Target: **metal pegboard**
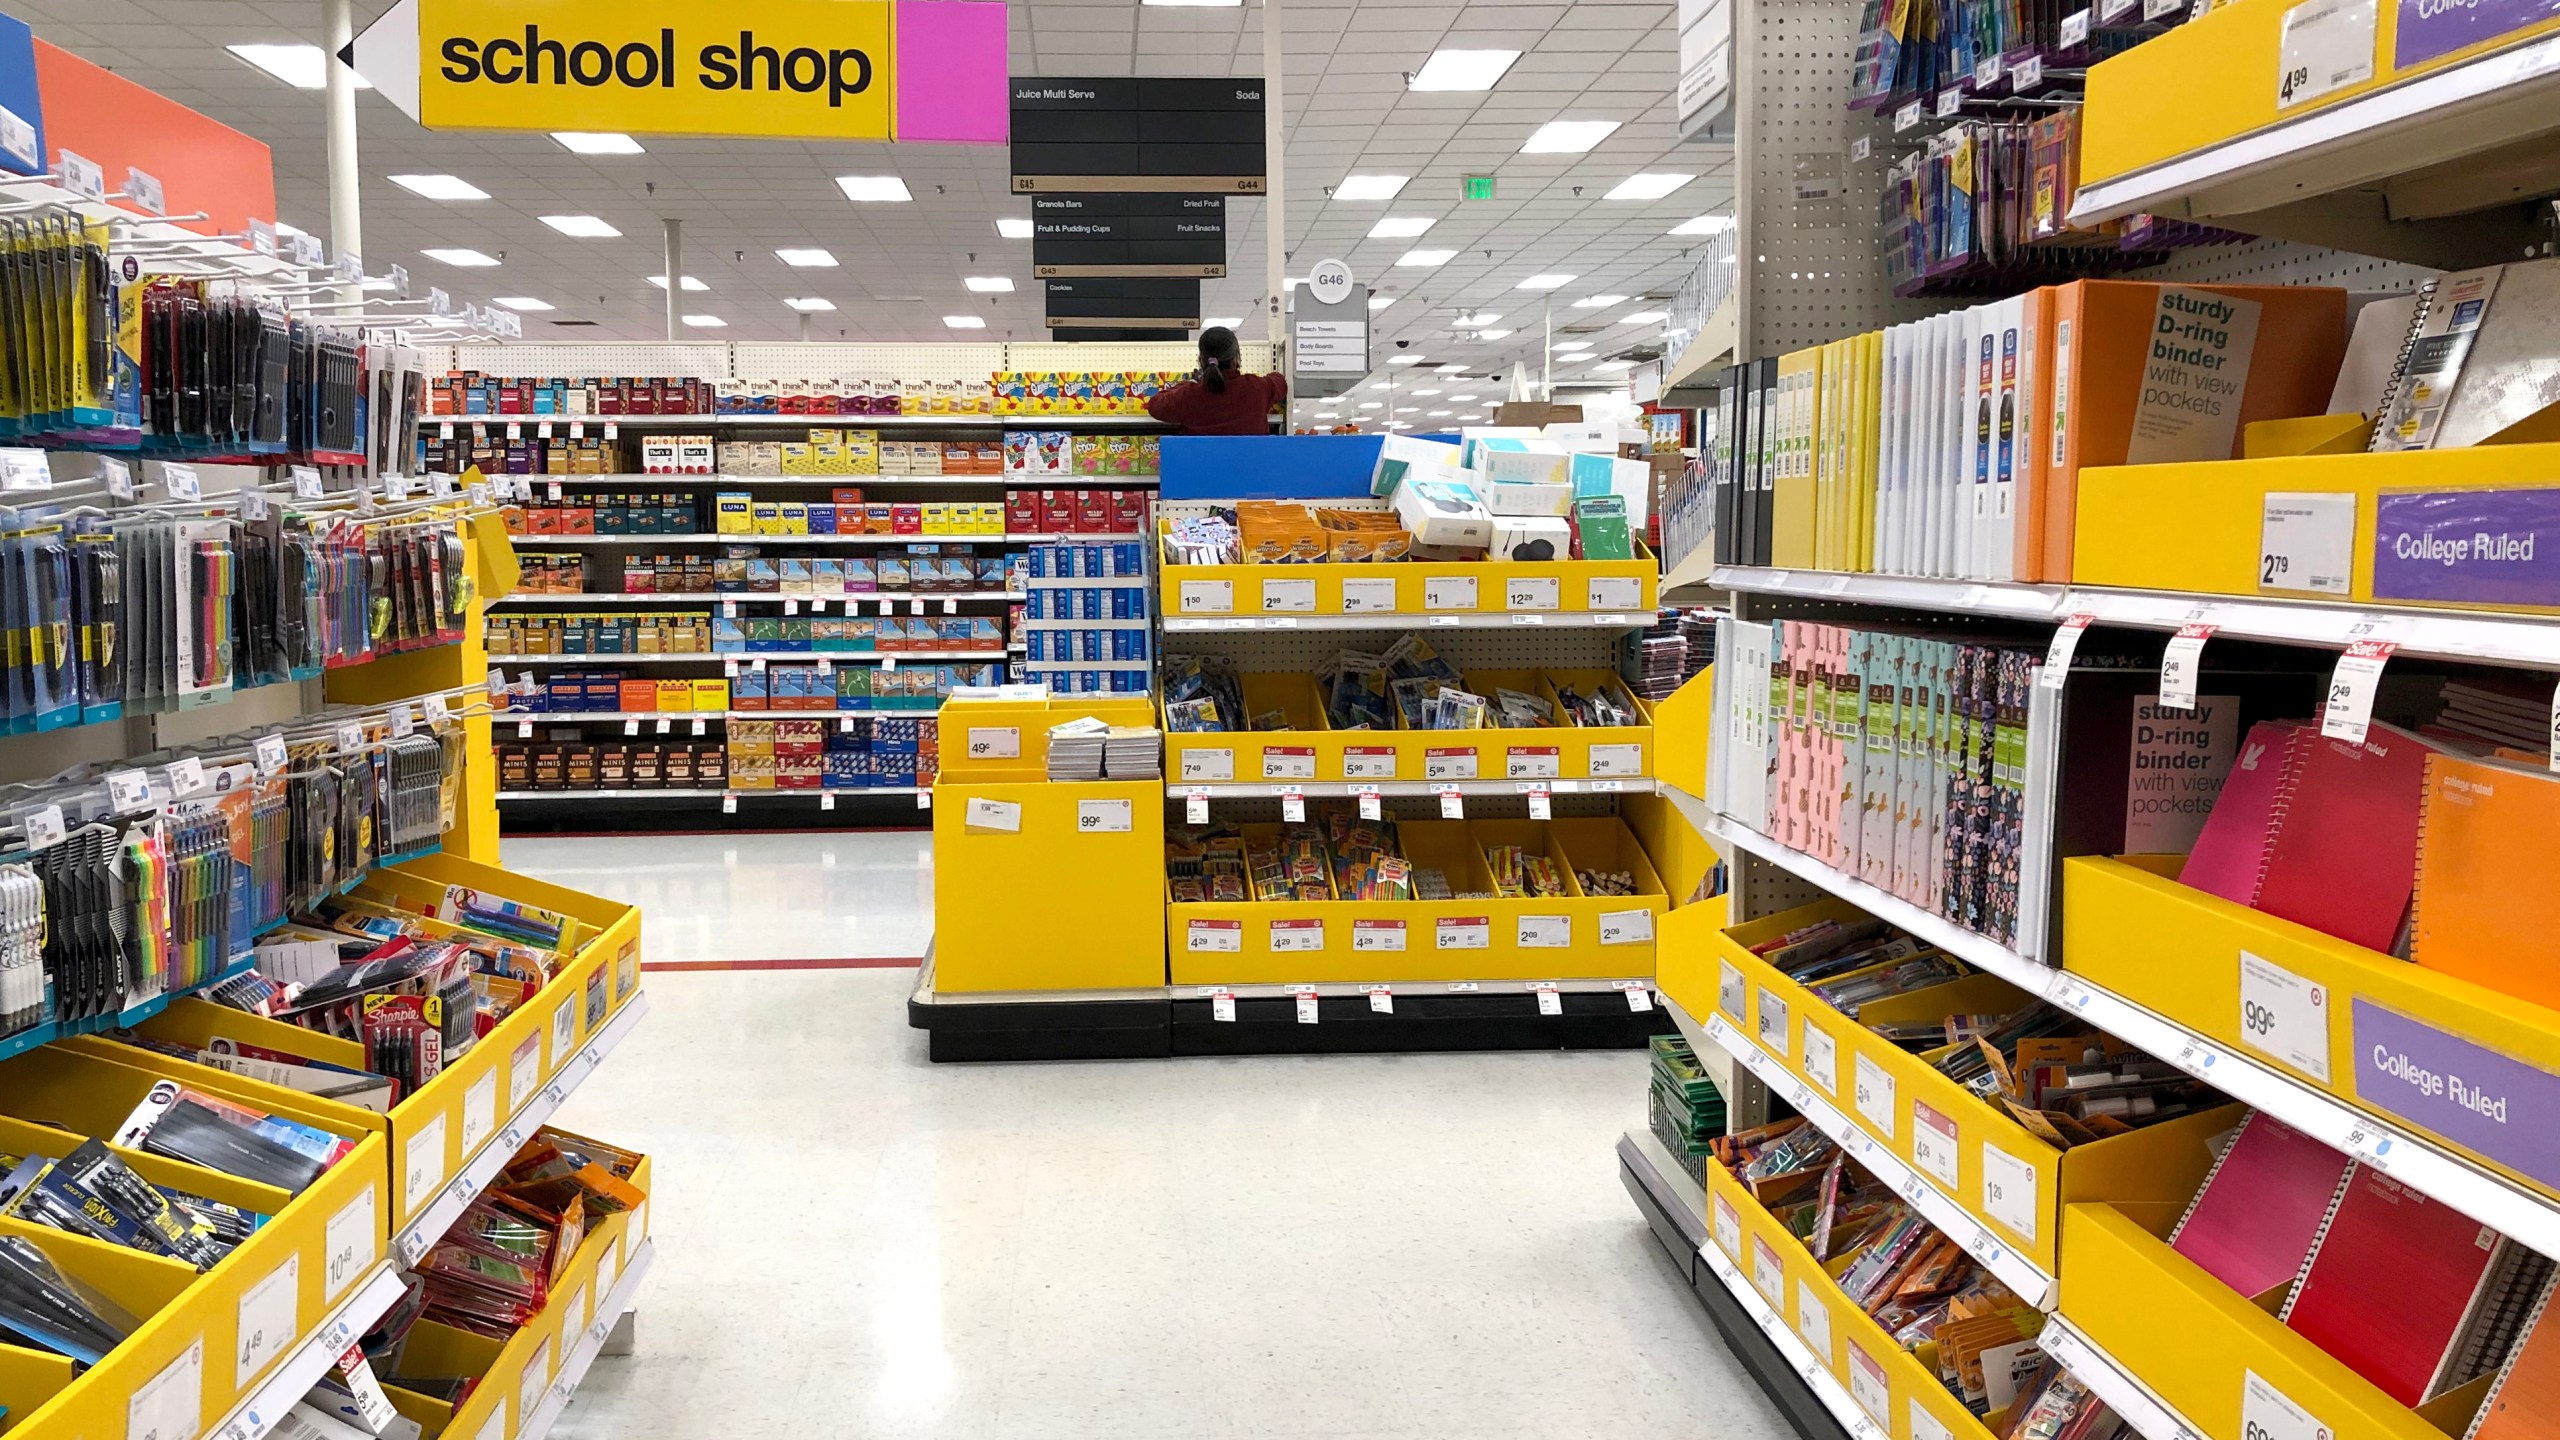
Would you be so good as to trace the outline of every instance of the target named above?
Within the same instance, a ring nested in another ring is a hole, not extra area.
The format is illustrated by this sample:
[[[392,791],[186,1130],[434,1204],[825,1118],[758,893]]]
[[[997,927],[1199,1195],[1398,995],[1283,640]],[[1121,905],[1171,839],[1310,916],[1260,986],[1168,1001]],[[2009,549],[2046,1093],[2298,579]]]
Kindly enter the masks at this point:
[[[1729,912],[1734,923],[1756,920],[1831,898],[1827,891],[1762,858],[1745,853],[1729,858],[1732,889]]]
[[[1947,307],[1947,303],[1893,298],[1884,275],[1877,220],[1888,159],[1887,127],[1870,114],[1849,109],[1850,64],[1861,13],[1860,0],[1762,0],[1739,8],[1740,113],[1737,138],[1739,262],[1743,269],[1739,354],[1764,357],[1923,317]],[[1853,161],[1853,145],[1864,137],[1873,153]]]
[[[606,343],[580,344],[487,343],[454,346],[452,368],[512,376],[536,375],[581,376],[638,376],[687,378],[719,378],[730,374],[732,346],[726,344]]]
[[[739,343],[730,346],[731,373],[743,379],[882,379],[955,382],[982,386],[999,370],[1007,369],[1006,346],[1000,343],[906,344],[876,343]]]
[[[1383,652],[1405,634],[1419,634],[1435,652],[1464,671],[1483,669],[1616,669],[1622,630],[1533,626],[1421,629],[1399,626],[1374,630],[1278,630],[1181,632],[1162,635],[1159,646],[1165,654],[1225,656],[1244,672],[1312,671],[1342,651]]]
[[[2442,273],[2422,266],[2276,239],[2255,239],[2239,243],[2194,248],[2180,253],[2167,263],[2133,274],[2137,279],[2202,283],[2341,286],[2352,292],[2395,293],[2411,291]]]

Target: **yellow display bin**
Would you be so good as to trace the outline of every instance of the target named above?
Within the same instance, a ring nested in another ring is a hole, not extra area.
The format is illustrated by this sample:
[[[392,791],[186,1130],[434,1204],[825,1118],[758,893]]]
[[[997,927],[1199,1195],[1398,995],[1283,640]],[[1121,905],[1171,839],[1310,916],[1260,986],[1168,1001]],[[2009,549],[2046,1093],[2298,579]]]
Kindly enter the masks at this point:
[[[1006,992],[1156,988],[1165,985],[1161,908],[1164,794],[1160,779],[1081,783],[956,781],[947,772],[938,786],[934,822],[935,895],[934,986],[938,992]]]
[[[2121,1207],[2083,1202],[2065,1209],[2060,1314],[2209,1440],[2249,1440],[2283,1434],[2354,1437],[2358,1440],[2436,1440],[2462,1435],[2490,1382],[2483,1376],[2414,1412],[2278,1321],[2272,1313],[2281,1294],[2245,1298],[2170,1248],[2164,1240],[2184,1208],[2176,1203]]]
[[[1821,921],[1863,919],[1863,912],[1841,900],[1828,900],[1728,929],[1717,937],[1713,1007],[1769,1056],[1836,1106],[1843,1117],[1889,1149],[1994,1235],[2051,1276],[2058,1260],[2060,1207],[2080,1199],[2153,1200],[2191,1195],[2213,1163],[2210,1140],[2235,1122],[2234,1106],[2208,1110],[2068,1149],[2039,1134],[1928,1063],[1841,1014],[1750,952],[1750,948]],[[1862,1020],[1935,1020],[1948,1014],[2005,1012],[2028,1003],[2029,996],[1995,977],[1980,974],[1863,1006]]]
[[[0,1231],[29,1236],[75,1273],[98,1284],[145,1323],[101,1362],[74,1379],[59,1358],[0,1346],[0,1404],[8,1407],[12,1440],[72,1440],[125,1434],[136,1403],[189,1437],[208,1430],[357,1288],[385,1257],[390,1185],[383,1123],[361,1128],[336,1124],[307,1105],[260,1099],[269,1110],[357,1141],[354,1148],[296,1196],[150,1156],[145,1177],[269,1214],[272,1218],[207,1273],[192,1277],[189,1267],[15,1222],[0,1221]],[[174,1069],[146,1051],[111,1059],[55,1044],[0,1063],[0,1108],[19,1121],[64,1128],[65,1150],[82,1136],[110,1138],[133,1108]]]
[[[1440,783],[1553,779],[1623,781],[1649,777],[1653,732],[1651,724],[1606,727],[1566,726],[1464,730],[1335,730],[1330,727],[1314,680],[1301,673],[1245,673],[1238,677],[1250,717],[1277,711],[1287,720],[1287,729],[1178,734],[1166,723],[1166,775],[1174,782],[1199,784],[1376,783]],[[1461,678],[1471,693],[1487,696],[1500,687],[1538,695],[1555,705],[1560,685],[1586,690],[1610,677],[1605,671],[1468,671]],[[1634,701],[1639,716],[1650,716],[1642,701]]]
[[[1800,1339],[1889,1440],[1985,1440],[2001,1428],[1975,1416],[1944,1387],[1933,1370],[1901,1346],[1839,1288],[1836,1277],[1849,1261],[1820,1262],[1720,1164],[1706,1164],[1710,1244],[1726,1256],[1756,1293]]]
[[[2309,455],[2087,469],[2078,475],[2072,579],[2074,584],[2287,599],[2327,598],[2372,601],[2377,498],[2382,491],[2547,486],[2560,470],[2560,444],[2491,444],[2453,450]],[[2306,591],[2262,588],[2259,568],[2266,496],[2274,494],[2352,494],[2356,509],[2349,595],[2316,597]],[[2515,608],[2439,606],[2434,602],[2394,599],[2383,603],[2452,608]],[[2206,17],[2207,26],[2233,10]]]
[[[1143,696],[1061,696],[1046,700],[950,699],[938,711],[941,745],[938,783],[1045,781],[1047,736],[1051,727],[1089,716],[1115,726],[1145,726],[1157,723],[1153,703]]]
[[[2393,84],[2547,32],[2560,21],[2541,20],[2404,68],[2395,67],[2401,7],[2381,4],[2371,19],[2373,44],[2371,76],[2285,106],[2280,101],[2286,19],[2294,8],[2283,0],[2245,0],[2230,4],[2099,62],[2088,71],[2081,127],[2079,183],[2083,188],[2265,129]]]
[[[1329,983],[1647,977],[1653,973],[1657,930],[1668,905],[1659,879],[1633,835],[1613,816],[1548,821],[1405,821],[1397,826],[1404,855],[1418,867],[1443,870],[1453,892],[1491,892],[1495,885],[1482,853],[1487,845],[1517,844],[1552,857],[1565,873],[1569,894],[1536,899],[1360,900],[1175,903],[1164,890],[1164,931],[1174,985]],[[1637,894],[1624,897],[1585,896],[1575,868],[1631,872]],[[1247,825],[1248,838],[1268,838],[1280,826]]]
[[[1635,558],[1621,561],[1473,562],[1406,561],[1267,565],[1161,565],[1161,615],[1176,619],[1302,615],[1480,615],[1650,611],[1656,602],[1660,564],[1639,540]]]
[[[2413,1032],[2428,1037],[2430,1065],[2452,1062],[2455,1076],[2495,1094],[2509,1093],[2500,1072],[2560,1072],[2560,1013],[2187,887],[2169,878],[2179,857],[2082,857],[2064,861],[2063,968],[2233,1051],[2407,1128],[2510,1178],[2560,1199],[2560,1174],[2528,1172],[2429,1123],[2446,1109],[2425,1110],[2425,1089],[2376,1065],[2377,1042],[2391,1054],[2405,1053],[2403,1037]],[[2251,1033],[2242,1018],[2244,983],[2276,1018],[2263,1033]],[[2268,1002],[2273,993],[2317,998],[2308,1009]],[[2304,1027],[2295,1016],[2325,1016]]]

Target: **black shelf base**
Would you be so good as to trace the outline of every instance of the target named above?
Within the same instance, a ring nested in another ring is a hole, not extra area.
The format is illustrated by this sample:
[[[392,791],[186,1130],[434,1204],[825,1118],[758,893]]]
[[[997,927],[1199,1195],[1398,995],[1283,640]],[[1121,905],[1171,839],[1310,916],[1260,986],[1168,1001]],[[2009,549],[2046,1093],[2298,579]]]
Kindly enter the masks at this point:
[[[1209,997],[961,1003],[910,999],[909,1024],[928,1033],[928,1058],[934,1061],[1036,1060],[1238,1055],[1419,1053],[1467,1051],[1633,1049],[1673,1027],[1663,1011],[1631,1012],[1622,993],[1563,993],[1561,1016],[1540,1015],[1535,996],[1526,992],[1395,995],[1393,1014],[1375,1013],[1365,995],[1318,997],[1318,1023],[1299,1023],[1295,997],[1237,999],[1234,1021],[1218,1021]]]

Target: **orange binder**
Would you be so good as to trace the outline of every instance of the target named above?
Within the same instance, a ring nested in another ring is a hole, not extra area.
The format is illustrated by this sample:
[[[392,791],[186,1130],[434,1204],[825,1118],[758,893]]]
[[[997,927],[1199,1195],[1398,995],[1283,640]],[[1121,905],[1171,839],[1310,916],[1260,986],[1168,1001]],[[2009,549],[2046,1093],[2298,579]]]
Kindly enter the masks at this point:
[[[2218,321],[2180,308],[2185,299],[2209,308],[2216,297],[2257,303],[2256,330],[2236,415],[2213,414],[2214,422],[2230,421],[2229,454],[2158,457],[2192,459],[2239,458],[2247,425],[2255,421],[2316,415],[2324,410],[2344,355],[2348,329],[2343,288],[2212,285],[2180,286],[2124,281],[2077,281],[2053,290],[2054,380],[2044,393],[2053,421],[2046,435],[2042,573],[2018,578],[2061,584],[2072,578],[2077,473],[2084,467],[2145,463],[2138,458],[2136,420],[2146,415],[2147,373],[2155,361],[2177,368],[2186,354],[2206,349],[2161,330],[2193,318],[2210,327]],[[2198,415],[2216,400],[2201,383],[2174,403],[2148,405],[2150,421]],[[2183,367],[2198,382],[2215,378],[2207,362]]]
[[[2560,888],[2550,884],[2554,860],[2560,857],[2560,777],[2522,766],[2440,753],[2427,757],[2422,800],[2411,958],[2419,965],[2548,1007],[2560,1009]]]

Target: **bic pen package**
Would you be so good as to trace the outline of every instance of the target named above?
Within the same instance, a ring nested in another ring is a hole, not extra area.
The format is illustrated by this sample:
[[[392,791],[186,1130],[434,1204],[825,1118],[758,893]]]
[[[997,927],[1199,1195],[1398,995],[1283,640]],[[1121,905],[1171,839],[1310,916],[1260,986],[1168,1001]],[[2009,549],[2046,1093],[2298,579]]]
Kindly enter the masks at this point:
[[[194,1196],[185,1205],[140,1177],[97,1140],[89,1138],[59,1160],[34,1154],[23,1158],[0,1179],[0,1214],[173,1259],[207,1270],[237,1243],[202,1212],[228,1212],[240,1222],[232,1227],[244,1236],[259,1218]]]

